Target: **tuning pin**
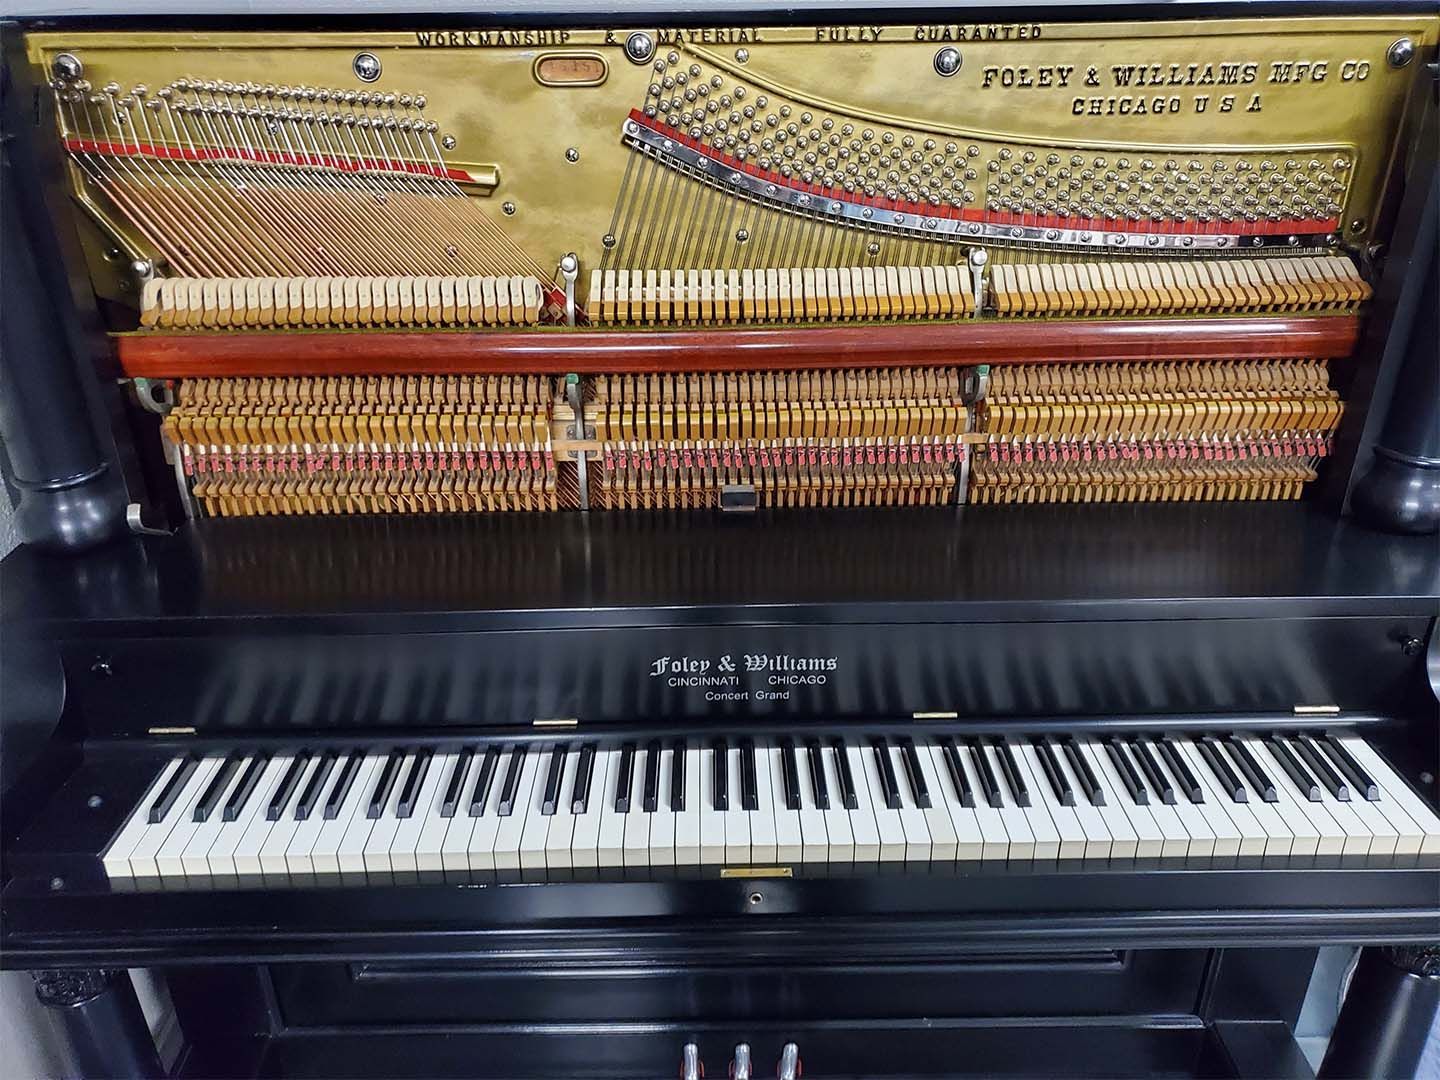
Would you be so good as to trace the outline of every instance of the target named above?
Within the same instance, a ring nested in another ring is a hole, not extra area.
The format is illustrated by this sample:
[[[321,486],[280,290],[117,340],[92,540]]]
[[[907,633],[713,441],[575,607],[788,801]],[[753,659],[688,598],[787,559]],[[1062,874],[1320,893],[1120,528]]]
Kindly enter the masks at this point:
[[[801,1065],[797,1043],[789,1042],[783,1047],[777,1070],[777,1080],[799,1080],[801,1073]]]
[[[703,1064],[700,1059],[698,1046],[693,1042],[685,1044],[682,1050],[681,1080],[703,1080]]]
[[[735,1048],[730,1073],[732,1080],[752,1080],[752,1063],[751,1050],[748,1043],[739,1043]]]

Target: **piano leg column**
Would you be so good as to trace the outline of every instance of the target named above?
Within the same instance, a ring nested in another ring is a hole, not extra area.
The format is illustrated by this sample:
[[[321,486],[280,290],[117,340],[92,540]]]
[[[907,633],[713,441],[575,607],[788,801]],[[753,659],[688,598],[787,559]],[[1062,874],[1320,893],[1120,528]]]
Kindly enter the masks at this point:
[[[124,1078],[128,1080],[159,1078],[165,1074],[130,978],[125,970],[46,970],[34,972],[37,999],[48,1008],[52,1021],[72,1053],[79,1076],[86,1078]]]
[[[1425,946],[1366,947],[1362,951],[1319,1072],[1320,1077],[1382,1077],[1407,1078],[1420,1076],[1420,1059],[1440,1015],[1440,944]]]

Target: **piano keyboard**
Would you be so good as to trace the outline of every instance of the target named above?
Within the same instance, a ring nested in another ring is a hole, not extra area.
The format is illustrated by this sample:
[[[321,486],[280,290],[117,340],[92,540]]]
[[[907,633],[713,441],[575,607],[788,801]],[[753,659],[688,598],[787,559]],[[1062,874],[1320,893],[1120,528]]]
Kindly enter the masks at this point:
[[[181,755],[167,762],[102,855],[110,879],[304,878],[316,875],[733,866],[821,867],[847,864],[1411,855],[1440,853],[1440,819],[1364,740],[1352,734],[1255,734],[1013,738],[947,736],[652,739],[612,744],[590,741],[429,748]]]

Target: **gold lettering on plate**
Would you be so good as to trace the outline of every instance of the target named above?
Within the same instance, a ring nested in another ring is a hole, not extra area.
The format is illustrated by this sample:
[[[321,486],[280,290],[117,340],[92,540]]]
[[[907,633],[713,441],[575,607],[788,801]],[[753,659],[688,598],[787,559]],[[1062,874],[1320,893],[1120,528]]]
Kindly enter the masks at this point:
[[[707,44],[716,45],[758,43],[764,41],[759,28],[751,27],[731,28],[657,29],[656,36],[659,44]]]
[[[1369,78],[1370,63],[1355,59],[1337,61],[1307,58],[1267,62],[1241,59],[1190,63],[1130,63],[1080,68],[1072,64],[1028,65],[985,65],[979,68],[980,90],[1099,90],[1070,98],[1070,113],[1076,117],[1145,116],[1215,113],[1255,113],[1263,111],[1262,95],[1253,89],[1240,93],[1188,93],[1191,88],[1299,87],[1332,84],[1351,85]]]
[[[571,31],[563,29],[531,29],[527,30],[462,30],[416,31],[416,44],[421,47],[464,48],[517,47],[551,46],[567,44],[571,37]]]
[[[1032,40],[1042,37],[1042,26],[1033,24],[940,25],[933,24],[915,26],[913,35],[914,40],[928,42],[958,42]]]

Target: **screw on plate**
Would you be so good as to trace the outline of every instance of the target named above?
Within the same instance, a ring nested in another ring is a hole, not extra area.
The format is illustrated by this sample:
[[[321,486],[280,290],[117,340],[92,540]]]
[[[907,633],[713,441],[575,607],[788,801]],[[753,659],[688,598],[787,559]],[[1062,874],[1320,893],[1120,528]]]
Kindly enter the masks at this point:
[[[512,216],[516,213],[516,204],[510,201],[507,201],[502,204],[502,210],[505,215]]]
[[[457,144],[456,138],[452,135],[448,134],[442,137],[441,144],[445,150],[453,150]]]
[[[580,155],[578,148],[570,147],[565,152],[565,157],[568,162],[573,163],[578,162]]]
[[[73,54],[68,52],[62,52],[56,56],[52,62],[52,73],[58,78],[70,81],[78,80],[83,77],[84,69],[82,62]]]
[[[1424,642],[1420,639],[1410,635],[1401,642],[1401,650],[1404,655],[1408,657],[1413,657],[1421,654],[1424,647]]]
[[[1387,61],[1390,66],[1397,69],[1405,67],[1413,60],[1415,53],[1415,46],[1412,39],[1405,37],[1397,40],[1391,44],[1386,54]]]
[[[962,66],[962,56],[958,49],[948,46],[939,50],[935,55],[933,62],[934,69],[940,76],[948,78],[956,74]]]
[[[356,77],[363,82],[370,83],[375,82],[381,76],[382,68],[380,60],[372,52],[360,52],[353,58],[352,69]]]
[[[655,50],[655,42],[653,37],[645,32],[637,31],[632,33],[627,37],[624,48],[626,56],[632,63],[641,64],[647,63],[653,55]]]

